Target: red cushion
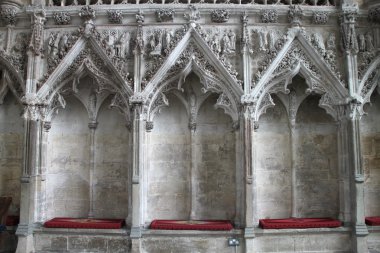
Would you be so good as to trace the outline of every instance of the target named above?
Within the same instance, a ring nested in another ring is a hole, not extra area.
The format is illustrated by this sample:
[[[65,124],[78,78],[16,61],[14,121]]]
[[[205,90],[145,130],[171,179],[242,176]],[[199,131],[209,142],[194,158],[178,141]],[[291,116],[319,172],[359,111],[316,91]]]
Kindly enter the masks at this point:
[[[260,219],[259,222],[260,227],[266,229],[278,229],[299,228],[310,228],[333,227],[338,227],[342,225],[342,222],[338,220],[330,218],[290,218],[286,219]]]
[[[77,218],[54,218],[44,223],[44,226],[50,228],[79,228],[102,229],[120,229],[124,224],[124,220],[122,219],[93,219],[83,218],[85,219]]]
[[[15,216],[11,215],[12,216],[7,216],[6,221],[6,226],[17,226],[19,223],[20,218],[19,216]]]
[[[233,229],[233,227],[230,221],[222,220],[153,220],[150,226],[151,229],[175,230],[229,230]]]
[[[376,216],[378,217],[367,217],[365,218],[365,222],[367,225],[374,226],[380,226],[380,216]]]

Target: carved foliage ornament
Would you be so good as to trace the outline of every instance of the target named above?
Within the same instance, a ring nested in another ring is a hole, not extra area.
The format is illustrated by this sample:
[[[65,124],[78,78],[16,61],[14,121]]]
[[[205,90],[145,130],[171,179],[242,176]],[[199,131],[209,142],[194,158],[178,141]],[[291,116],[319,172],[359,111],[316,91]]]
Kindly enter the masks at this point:
[[[55,24],[60,25],[66,25],[70,24],[71,20],[71,17],[69,13],[65,12],[54,12],[53,15],[53,17]]]
[[[314,24],[327,24],[329,17],[328,18],[328,13],[326,12],[314,12],[313,15],[313,20],[312,20]]]
[[[198,9],[194,5],[190,5],[189,8],[189,9],[188,13],[185,13],[184,16],[189,22],[194,22],[200,19],[200,13]]]
[[[223,9],[219,9],[217,10],[213,10],[211,13],[211,21],[217,23],[223,23],[228,21],[229,19],[229,12],[227,10]]]
[[[161,10],[157,10],[156,13],[157,21],[160,22],[166,22],[173,21],[175,12],[174,11],[173,9],[159,9]]]
[[[277,10],[273,9],[271,10],[262,10],[261,13],[261,22],[266,23],[277,23],[278,21],[278,15]]]
[[[368,13],[368,18],[371,22],[380,23],[380,6],[372,8],[371,7]]]
[[[300,26],[302,22],[303,12],[300,6],[298,5],[290,5],[289,8],[288,17],[289,21],[292,25],[293,26]]]
[[[83,18],[83,19],[87,21],[90,20],[95,19],[96,15],[95,17],[95,10],[90,7],[91,6],[85,5],[87,6],[82,7],[79,13],[79,16]]]
[[[118,10],[108,10],[107,13],[108,19],[110,23],[121,24],[123,19],[122,12]]]
[[[17,9],[13,7],[1,7],[0,13],[0,17],[3,22],[7,25],[15,25],[16,21],[16,17]]]

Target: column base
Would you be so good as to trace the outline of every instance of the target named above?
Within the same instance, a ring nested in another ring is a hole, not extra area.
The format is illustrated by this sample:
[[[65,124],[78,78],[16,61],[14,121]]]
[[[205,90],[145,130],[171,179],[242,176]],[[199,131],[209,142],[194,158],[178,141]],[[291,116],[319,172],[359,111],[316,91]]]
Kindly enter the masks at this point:
[[[367,227],[365,224],[356,224],[354,228],[355,235],[361,237],[365,236],[369,234]]]

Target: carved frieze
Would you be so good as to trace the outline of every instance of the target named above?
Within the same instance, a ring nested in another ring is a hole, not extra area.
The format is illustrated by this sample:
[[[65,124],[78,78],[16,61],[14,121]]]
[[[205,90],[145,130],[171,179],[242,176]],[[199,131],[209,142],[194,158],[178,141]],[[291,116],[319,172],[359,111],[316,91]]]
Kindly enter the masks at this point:
[[[60,25],[67,25],[71,23],[71,15],[67,12],[54,12],[53,15],[53,17],[55,24]]]
[[[175,13],[173,9],[161,9],[156,11],[156,17],[158,22],[169,22],[174,20],[174,15]]]
[[[264,23],[277,23],[278,21],[278,13],[276,9],[272,9],[268,10],[263,10],[260,12],[261,18],[261,22]]]
[[[14,43],[11,47],[10,53],[5,52],[3,49],[0,49],[0,55],[9,61],[10,63],[15,69],[15,70],[19,72],[23,75],[25,69],[26,59],[26,54],[28,43],[29,37],[27,33],[23,32],[15,34],[15,39],[13,40],[17,42],[18,43]]]
[[[228,21],[229,19],[229,12],[225,9],[216,9],[218,10],[213,10],[211,13],[211,21],[215,23],[224,23]]]
[[[121,24],[123,19],[122,12],[118,10],[108,10],[107,13],[108,19],[110,23]]]

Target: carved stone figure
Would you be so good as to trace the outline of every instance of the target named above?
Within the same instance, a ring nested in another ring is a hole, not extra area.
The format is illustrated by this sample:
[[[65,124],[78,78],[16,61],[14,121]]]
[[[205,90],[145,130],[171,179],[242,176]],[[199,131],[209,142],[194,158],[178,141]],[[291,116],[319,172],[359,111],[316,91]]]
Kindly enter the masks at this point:
[[[115,52],[116,56],[123,58],[127,55],[128,55],[130,48],[130,38],[128,33],[123,33],[120,38],[115,44]]]
[[[369,33],[371,32],[367,32],[365,36],[366,47],[366,51],[370,52],[374,51],[375,48],[373,42],[373,36]]]
[[[115,37],[111,34],[109,34],[104,42],[106,49],[107,54],[111,57],[111,58],[115,56],[115,46],[114,48],[115,41]]]
[[[149,42],[150,48],[150,55],[161,55],[162,51],[162,33],[161,31],[157,31],[153,34],[152,34]]]
[[[219,54],[221,51],[221,47],[219,39],[219,35],[217,34],[216,33],[213,37],[212,41],[211,42],[211,49],[217,54]]]
[[[66,54],[68,47],[68,36],[67,34],[63,34],[60,39],[58,46],[58,54],[60,58],[64,58],[62,57]]]
[[[334,33],[330,33],[327,40],[327,49],[330,50],[335,50],[336,48],[336,38]]]
[[[325,47],[322,36],[318,33],[313,33],[311,37],[312,41],[312,42],[321,52],[323,55],[325,52]]]
[[[235,34],[231,29],[228,34],[228,35],[230,42],[230,48],[231,52],[234,52],[236,49],[236,36]]]
[[[42,10],[38,12],[33,12],[33,13],[32,36],[29,44],[29,48],[37,55],[41,54],[43,49],[43,34],[44,24],[46,20],[46,14],[44,10]]]
[[[358,39],[358,43],[359,51],[361,52],[365,52],[366,50],[366,42],[364,34],[359,34]]]

